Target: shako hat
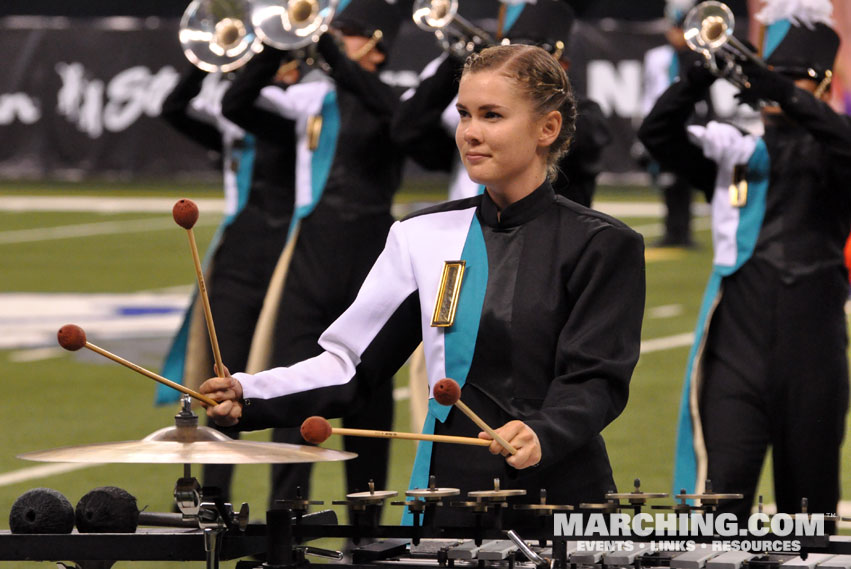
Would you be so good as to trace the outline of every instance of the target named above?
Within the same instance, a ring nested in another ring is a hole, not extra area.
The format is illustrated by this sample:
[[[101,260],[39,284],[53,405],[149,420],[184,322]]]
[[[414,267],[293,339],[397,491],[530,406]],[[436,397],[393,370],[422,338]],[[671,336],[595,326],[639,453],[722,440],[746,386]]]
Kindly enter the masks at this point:
[[[378,45],[385,53],[389,52],[398,34],[402,19],[402,15],[397,5],[385,0],[340,0],[331,25],[337,28],[371,38],[376,31],[381,31],[381,38]]]
[[[768,0],[755,18],[765,26],[761,53],[762,58],[778,72],[793,77],[808,77],[818,81],[822,80],[832,69],[840,43],[839,37],[832,26],[832,6],[830,0]]]
[[[534,2],[507,2],[503,36],[509,37],[512,43],[534,43],[553,53],[565,51],[569,42],[570,36],[575,20],[575,14],[571,6],[563,0],[538,0]]]

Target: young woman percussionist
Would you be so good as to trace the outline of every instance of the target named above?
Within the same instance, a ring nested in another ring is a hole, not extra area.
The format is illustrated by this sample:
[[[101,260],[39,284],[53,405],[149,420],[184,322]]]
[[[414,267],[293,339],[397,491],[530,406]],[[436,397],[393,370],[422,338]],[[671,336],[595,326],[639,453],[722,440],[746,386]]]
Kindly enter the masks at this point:
[[[645,283],[642,238],[620,222],[555,195],[550,182],[553,167],[568,145],[574,130],[574,102],[566,75],[552,56],[539,47],[516,45],[489,48],[467,59],[460,84],[456,141],[469,176],[488,188],[483,195],[431,207],[394,224],[385,247],[352,305],[319,339],[324,353],[289,367],[207,380],[200,390],[221,403],[206,410],[215,421],[251,429],[298,424],[310,415],[340,416],[352,396],[375,389],[374,380],[400,367],[421,339],[424,343],[430,385],[447,376],[462,384],[461,399],[519,451],[511,457],[495,442],[490,447],[491,454],[459,445],[420,443],[411,486],[424,488],[429,472],[437,475],[439,484],[466,491],[493,488],[493,478],[501,478],[503,488],[525,488],[527,501],[537,502],[539,489],[547,489],[549,503],[601,502],[614,485],[601,430],[625,408],[631,374],[638,358]],[[449,327],[430,326],[445,262],[460,259],[466,263],[456,314]],[[453,407],[442,407],[431,399],[424,432],[490,438]],[[446,507],[437,514],[444,523],[459,514]]]

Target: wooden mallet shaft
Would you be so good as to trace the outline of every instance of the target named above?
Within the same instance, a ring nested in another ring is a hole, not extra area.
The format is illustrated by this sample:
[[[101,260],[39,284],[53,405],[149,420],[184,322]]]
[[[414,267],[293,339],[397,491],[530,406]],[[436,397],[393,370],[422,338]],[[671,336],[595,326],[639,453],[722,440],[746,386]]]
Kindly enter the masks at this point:
[[[333,434],[377,438],[393,438],[411,440],[419,440],[481,446],[489,446],[492,442],[482,439],[467,437],[402,432],[332,427],[324,417],[314,416],[305,420],[301,425],[300,432],[306,441],[315,444],[320,444],[328,439]]]
[[[58,343],[66,350],[75,351],[84,347],[152,379],[215,407],[219,403],[211,398],[161,376],[87,341],[84,330],[78,326],[70,324],[60,328],[57,335]]]
[[[198,207],[190,199],[180,199],[173,208],[173,216],[177,224],[186,229],[194,264],[199,290],[199,295],[201,299],[207,327],[216,366],[216,373],[221,377],[224,373],[224,367],[218,342],[202,267],[197,245],[194,234],[193,227],[198,218]]]
[[[517,449],[507,441],[489,426],[473,411],[464,403],[460,399],[453,404],[466,415],[480,428],[487,433],[512,455],[517,454]]]
[[[433,390],[433,394],[438,403],[445,405],[454,405],[462,412],[470,418],[475,424],[489,435],[513,456],[517,453],[517,449],[507,441],[482,420],[479,416],[464,403],[460,399],[461,389],[457,382],[449,378],[445,378],[436,383]]]
[[[359,429],[331,427],[331,433],[346,436],[353,436],[379,438],[395,438],[409,440],[418,440],[480,446],[489,446],[491,442],[483,439],[468,437],[416,433]]]
[[[215,363],[217,372],[220,376],[224,373],[224,367],[213,320],[209,298],[206,287],[198,251],[193,231],[191,229],[187,231],[192,252],[199,289],[199,293],[201,298]]]
[[[198,400],[213,406],[219,405],[218,402],[198,392],[168,379],[146,369],[104,349],[87,341],[85,347],[118,363],[163,384],[193,397]]]

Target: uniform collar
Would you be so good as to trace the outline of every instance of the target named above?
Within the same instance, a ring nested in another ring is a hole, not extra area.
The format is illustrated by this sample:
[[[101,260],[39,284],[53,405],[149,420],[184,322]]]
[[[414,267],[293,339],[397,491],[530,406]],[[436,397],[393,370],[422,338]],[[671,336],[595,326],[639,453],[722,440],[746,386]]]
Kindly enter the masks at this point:
[[[479,210],[479,217],[481,222],[490,227],[501,229],[506,229],[524,224],[541,214],[556,199],[554,191],[549,181],[546,181],[528,195],[500,211],[485,190]]]

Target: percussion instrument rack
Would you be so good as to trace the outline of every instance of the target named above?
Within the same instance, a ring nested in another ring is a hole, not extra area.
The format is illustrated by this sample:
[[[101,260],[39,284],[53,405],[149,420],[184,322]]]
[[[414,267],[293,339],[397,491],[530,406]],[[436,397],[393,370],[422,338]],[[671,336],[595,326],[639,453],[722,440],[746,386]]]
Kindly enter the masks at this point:
[[[437,527],[430,525],[399,526],[377,525],[338,525],[335,512],[328,510],[303,515],[288,508],[268,510],[266,523],[249,523],[243,529],[229,528],[218,535],[209,529],[139,528],[136,533],[11,534],[0,530],[0,561],[45,561],[72,560],[81,569],[106,569],[116,561],[207,561],[210,569],[222,561],[252,558],[266,561],[245,560],[237,562],[237,569],[293,569],[310,566],[306,554],[326,552],[304,546],[310,540],[326,537],[351,539],[354,545],[367,540],[367,545],[354,548],[351,562],[334,564],[344,569],[364,569],[390,565],[404,568],[486,566],[482,561],[457,562],[439,550],[431,561],[413,557],[408,552],[409,544],[415,545],[423,540],[466,541],[479,545],[494,540],[506,540],[508,532],[492,527]],[[576,554],[576,538],[553,536],[552,527],[542,526],[517,528],[525,543],[537,542],[546,547],[547,557],[533,564],[520,549],[491,566],[514,569],[515,564],[532,569],[579,569],[589,565],[604,566],[592,556]],[[851,555],[851,536],[825,536],[801,539],[803,554]],[[670,564],[670,557],[655,551],[626,564],[635,568],[674,566]],[[782,556],[762,555],[740,566],[744,569],[776,569],[781,563],[777,559],[792,559],[795,555]],[[629,538],[637,542],[654,538]],[[215,554],[215,563],[211,564],[211,548]],[[770,534],[758,539],[773,540]],[[708,540],[694,537],[695,542]],[[615,541],[627,538],[606,538]]]

